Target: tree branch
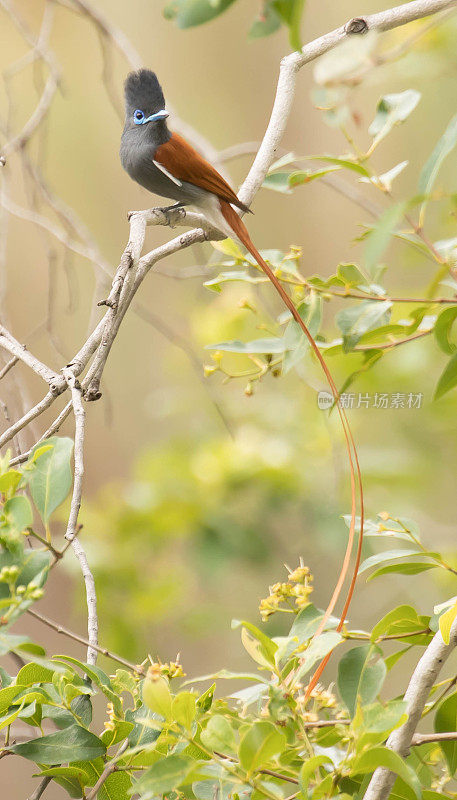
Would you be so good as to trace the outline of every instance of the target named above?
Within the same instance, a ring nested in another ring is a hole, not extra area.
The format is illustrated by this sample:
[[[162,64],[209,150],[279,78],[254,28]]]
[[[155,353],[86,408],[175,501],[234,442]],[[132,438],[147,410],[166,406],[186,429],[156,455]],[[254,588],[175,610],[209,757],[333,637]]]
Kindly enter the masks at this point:
[[[431,689],[443,665],[457,644],[457,617],[451,628],[449,645],[445,644],[440,632],[436,633],[416,666],[404,696],[407,707],[408,718],[406,723],[392,733],[388,738],[387,747],[404,757],[408,755],[411,746],[414,742],[414,734],[421,717]],[[387,800],[397,776],[385,768],[378,768],[374,773],[363,800]]]
[[[61,634],[87,647],[91,647],[100,654],[120,664],[135,673],[145,676],[146,672],[141,665],[136,665],[120,656],[97,644],[92,643],[86,638],[72,631],[46,616],[38,612],[32,608],[27,608],[27,613],[47,626],[59,634]]]
[[[120,747],[117,752],[113,759],[108,762],[105,767],[102,773],[96,783],[86,797],[86,800],[95,800],[100,789],[110,775],[117,770],[117,765],[114,760],[114,759],[119,757],[126,750],[128,746],[128,740],[126,740]]]

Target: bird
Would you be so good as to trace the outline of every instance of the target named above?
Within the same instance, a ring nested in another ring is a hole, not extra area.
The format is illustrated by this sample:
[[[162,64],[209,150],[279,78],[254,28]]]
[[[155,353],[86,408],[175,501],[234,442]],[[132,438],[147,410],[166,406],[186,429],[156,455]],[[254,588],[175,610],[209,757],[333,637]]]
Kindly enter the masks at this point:
[[[250,208],[241,201],[227,182],[210,163],[203,158],[182,136],[169,130],[167,123],[168,114],[162,89],[156,74],[151,70],[143,68],[128,74],[124,85],[125,104],[125,123],[121,138],[120,155],[122,165],[131,178],[150,192],[176,201],[172,206],[164,207],[163,211],[186,206],[192,206],[202,213],[209,222],[227,237],[234,236],[242,243],[271,281],[296,322],[301,327],[323,368],[334,395],[338,399],[338,392],[326,364],[313,338],[293,302],[253,243],[246,227],[234,208],[249,214]]]
[[[355,564],[339,627],[341,631],[353,593],[360,560],[363,531],[363,491],[360,467],[351,429],[344,410],[339,402],[339,392],[320,350],[297,308],[268,264],[253,243],[247,229],[238,212],[251,213],[250,208],[238,198],[237,194],[217,170],[178,133],[170,131],[167,124],[168,114],[162,89],[156,74],[151,70],[143,68],[128,74],[124,85],[125,105],[125,123],[121,138],[120,155],[122,165],[131,178],[150,192],[175,201],[173,205],[165,207],[163,211],[188,206],[196,208],[217,229],[227,237],[235,236],[252,256],[274,286],[291,315],[305,335],[322,368],[330,386],[343,428],[351,476],[351,522],[345,558],[330,602],[319,626],[318,633],[322,631],[338,600],[348,571],[350,554],[354,543],[356,518],[356,486],[358,486],[361,524]],[[320,674],[318,669],[307,686],[309,694]]]

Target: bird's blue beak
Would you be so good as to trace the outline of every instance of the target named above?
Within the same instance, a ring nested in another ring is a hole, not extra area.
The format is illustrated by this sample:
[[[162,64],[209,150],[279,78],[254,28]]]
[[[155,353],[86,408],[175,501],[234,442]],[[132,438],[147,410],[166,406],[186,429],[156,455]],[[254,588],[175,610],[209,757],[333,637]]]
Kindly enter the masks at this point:
[[[165,110],[161,110],[157,112],[144,119],[143,119],[141,124],[145,124],[149,122],[154,121],[161,119],[166,119],[169,115],[167,111]]]

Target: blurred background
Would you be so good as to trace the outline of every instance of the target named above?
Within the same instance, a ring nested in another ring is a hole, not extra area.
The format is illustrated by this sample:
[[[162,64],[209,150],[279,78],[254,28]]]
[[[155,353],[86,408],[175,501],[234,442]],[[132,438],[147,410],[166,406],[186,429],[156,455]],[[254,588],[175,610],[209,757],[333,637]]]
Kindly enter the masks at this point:
[[[229,283],[219,295],[202,285],[217,273],[208,263],[220,256],[207,244],[163,261],[142,286],[137,307],[124,321],[105,369],[101,401],[87,405],[87,437],[82,536],[96,579],[100,609],[100,642],[136,662],[148,653],[169,661],[179,652],[186,672],[192,675],[246,664],[238,633],[229,629],[232,617],[259,622],[258,602],[301,556],[315,577],[314,603],[327,604],[346,544],[347,530],[340,516],[350,512],[346,461],[337,418],[318,409],[316,392],[326,385],[315,366],[257,383],[253,396],[245,395],[245,380],[222,383],[220,372],[205,378],[202,365],[212,363],[206,345],[227,339],[256,338],[281,310],[270,290]],[[122,53],[103,35],[78,2],[52,4],[48,44],[60,72],[60,84],[45,122],[27,147],[61,213],[44,203],[20,150],[13,153],[0,173],[0,218],[1,316],[15,336],[57,371],[73,355],[104,311],[95,304],[106,295],[108,269],[113,274],[128,237],[127,210],[152,206],[156,201],[123,173],[118,157],[123,81],[130,67]],[[144,64],[158,72],[170,108],[178,115],[223,153],[220,164],[236,187],[244,180],[272,107],[280,59],[291,50],[285,29],[260,40],[247,35],[260,4],[239,1],[213,22],[184,31],[162,16],[164,2],[99,0],[91,6],[124,33]],[[397,348],[351,387],[355,393],[421,393],[421,408],[394,409],[356,408],[350,412],[363,470],[368,516],[384,511],[416,519],[426,544],[455,558],[455,474],[457,466],[455,392],[434,403],[431,396],[446,359],[430,338]],[[369,142],[367,131],[381,95],[411,88],[422,92],[421,102],[409,120],[386,140],[373,159],[380,172],[407,158],[410,163],[394,185],[397,198],[413,196],[421,168],[457,107],[457,24],[451,15],[440,25],[431,25],[402,58],[367,71],[362,84],[345,90],[351,117],[348,128],[365,149]],[[369,204],[385,207],[382,199],[352,176],[344,179],[366,198],[361,205],[319,180],[287,194],[261,189],[248,225],[258,247],[287,251],[292,244],[303,249],[300,268],[304,276],[333,274],[339,262],[359,259],[362,245],[354,241],[370,218]],[[0,2],[1,142],[19,132],[37,104],[47,75],[42,63],[24,61],[29,47],[4,1]],[[353,627],[363,627],[397,604],[415,601],[423,614],[455,592],[452,586],[434,581],[433,577],[398,576],[367,584],[360,578],[350,617]],[[345,153],[347,143],[318,108],[313,64],[299,74],[294,110],[282,145],[300,155]],[[51,575],[40,610],[83,634],[87,617],[80,575],[71,554]],[[422,296],[432,275],[430,263],[400,243],[393,243],[386,255],[388,291]],[[309,0],[303,22],[302,39],[308,41],[356,15],[389,7],[385,0],[343,1]],[[21,405],[44,391],[37,379],[19,365],[0,388],[0,396],[12,417],[22,414]],[[67,249],[32,216],[38,214],[73,240],[78,238],[64,214],[89,230],[96,254],[93,261]],[[42,26],[45,3],[16,0],[14,11],[36,38]],[[431,240],[455,237],[455,218],[437,209],[427,217],[427,234]],[[83,652],[36,623],[31,634],[53,652]],[[339,385],[361,362],[349,354],[329,362]],[[400,47],[424,22],[384,35],[381,48]],[[457,165],[452,155],[439,181],[449,192],[456,191]],[[154,227],[146,235],[149,249],[170,237],[170,230]],[[267,624],[270,634],[285,633],[285,622],[275,617]],[[27,434],[31,445],[52,415]],[[224,159],[224,152],[235,144],[244,155]],[[55,521],[52,535],[60,542],[64,526]],[[31,631],[28,619],[16,628]],[[69,423],[60,433],[74,435]]]

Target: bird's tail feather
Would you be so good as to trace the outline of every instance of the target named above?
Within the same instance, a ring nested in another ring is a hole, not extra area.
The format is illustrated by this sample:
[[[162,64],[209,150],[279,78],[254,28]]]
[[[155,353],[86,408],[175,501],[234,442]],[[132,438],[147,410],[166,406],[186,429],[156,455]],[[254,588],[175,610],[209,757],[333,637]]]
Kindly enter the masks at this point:
[[[345,603],[337,629],[339,632],[343,627],[346,616],[354,591],[361,555],[364,511],[362,477],[357,452],[352,433],[346,414],[339,401],[339,392],[325,361],[314,339],[286,291],[254,245],[243,222],[230,204],[220,199],[220,206],[223,217],[234,233],[253,257],[272,283],[286,306],[305,335],[322,368],[331,389],[343,428],[350,470],[351,494],[351,520],[347,546],[343,562],[333,594],[315,636],[321,633],[334,609],[343,587],[348,572],[355,536],[357,504],[357,493],[359,497],[360,511],[360,529],[355,564]],[[330,652],[316,670],[308,685],[305,697],[309,697],[330,657]]]

